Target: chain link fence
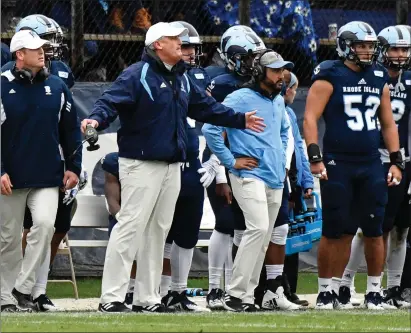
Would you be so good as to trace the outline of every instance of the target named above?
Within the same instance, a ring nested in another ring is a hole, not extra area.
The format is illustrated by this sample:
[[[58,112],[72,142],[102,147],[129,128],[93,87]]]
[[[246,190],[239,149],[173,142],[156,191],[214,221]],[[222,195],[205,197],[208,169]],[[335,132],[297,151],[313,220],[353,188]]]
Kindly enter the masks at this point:
[[[1,22],[2,42],[8,44],[19,19],[27,15],[39,13],[55,19],[63,28],[72,56],[67,59],[78,81],[113,81],[125,67],[139,60],[144,46],[145,31],[153,24],[160,21],[184,20],[196,27],[203,39],[205,56],[203,66],[218,62],[218,55],[216,51],[221,36],[228,27],[239,23],[249,25],[264,39],[266,46],[274,49],[296,64],[295,72],[303,83],[309,83],[311,72],[315,65],[323,60],[336,58],[335,41],[329,38],[330,24],[339,27],[352,20],[360,20],[368,22],[378,32],[385,27],[399,22],[408,23],[408,1],[399,0],[253,0],[86,0],[1,0]]]

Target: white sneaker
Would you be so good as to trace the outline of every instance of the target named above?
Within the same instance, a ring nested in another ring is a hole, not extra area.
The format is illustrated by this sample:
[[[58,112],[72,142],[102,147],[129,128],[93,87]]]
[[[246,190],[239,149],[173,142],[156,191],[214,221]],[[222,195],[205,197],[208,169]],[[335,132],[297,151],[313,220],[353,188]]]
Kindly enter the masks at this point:
[[[278,287],[275,293],[269,290],[268,289],[264,295],[262,303],[262,309],[269,310],[283,310],[290,311],[297,310],[301,309],[301,306],[291,302],[286,298],[284,294],[284,290],[282,286]]]
[[[360,297],[356,292],[355,287],[351,287],[350,289],[351,295],[350,303],[354,306],[360,306],[362,302],[361,301]]]

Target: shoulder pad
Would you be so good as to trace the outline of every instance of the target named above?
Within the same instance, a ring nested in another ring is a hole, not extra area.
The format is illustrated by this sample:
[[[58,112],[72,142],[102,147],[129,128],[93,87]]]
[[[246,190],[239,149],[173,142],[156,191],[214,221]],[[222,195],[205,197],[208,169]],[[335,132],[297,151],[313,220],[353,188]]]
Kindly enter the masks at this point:
[[[220,84],[225,85],[232,85],[230,86],[236,85],[238,81],[237,77],[234,76],[236,75],[230,74],[223,74],[218,76],[213,79],[216,85]]]
[[[331,82],[332,82],[333,78],[335,74],[335,70],[337,63],[337,61],[328,60],[321,63],[317,66],[315,68],[313,72],[312,79],[312,81],[321,80],[325,80]]]

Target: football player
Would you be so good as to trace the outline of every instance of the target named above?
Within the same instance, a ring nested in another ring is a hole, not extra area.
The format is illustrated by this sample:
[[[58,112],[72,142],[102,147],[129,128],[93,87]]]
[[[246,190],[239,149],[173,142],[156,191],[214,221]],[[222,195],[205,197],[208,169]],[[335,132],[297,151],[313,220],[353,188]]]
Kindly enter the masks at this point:
[[[35,14],[22,18],[16,27],[16,32],[23,30],[33,30],[43,39],[50,41],[49,47],[45,48],[46,66],[50,73],[59,77],[65,82],[69,89],[71,89],[75,82],[73,74],[69,66],[63,62],[65,54],[67,53],[67,46],[63,44],[63,32],[57,21],[40,14]],[[11,70],[15,66],[15,61],[10,61],[2,67],[1,71]]]
[[[379,34],[380,50],[378,61],[387,69],[389,76],[388,86],[390,90],[392,113],[398,128],[400,141],[401,153],[405,156],[406,168],[403,174],[403,179],[399,185],[388,188],[388,202],[386,207],[383,228],[383,236],[386,256],[387,274],[387,293],[383,304],[405,308],[410,307],[410,303],[406,302],[401,295],[401,290],[400,286],[406,251],[406,241],[411,219],[410,211],[411,197],[407,193],[410,180],[411,167],[409,162],[410,156],[408,144],[409,132],[408,124],[410,115],[411,101],[411,72],[407,70],[409,66],[411,54],[411,27],[398,25],[385,28]],[[352,243],[350,260],[343,274],[343,281],[339,292],[341,305],[349,305],[351,296],[350,290],[356,272],[362,258],[364,244],[361,230],[359,229]],[[380,150],[382,162],[387,173],[390,166],[389,154],[382,139]]]
[[[380,292],[380,276],[384,262],[384,248],[382,236],[382,227],[387,199],[387,186],[396,186],[401,183],[404,161],[400,150],[398,133],[391,108],[387,72],[383,66],[374,62],[378,53],[378,39],[373,29],[367,22],[353,21],[339,28],[337,39],[337,51],[342,60],[323,62],[314,69],[313,82],[307,97],[304,121],[304,132],[311,169],[314,176],[320,178],[323,213],[323,229],[318,251],[318,278],[319,292],[316,304],[316,309],[328,309],[339,308],[338,293],[344,269],[349,259],[351,241],[359,226],[364,234],[365,252],[368,269],[367,288],[365,298],[365,306],[370,309],[382,309],[382,298]],[[389,171],[385,172],[380,160],[380,133],[376,119],[380,121],[383,138],[389,153]],[[325,119],[326,131],[323,140],[323,154],[319,146],[317,122],[322,115]]]

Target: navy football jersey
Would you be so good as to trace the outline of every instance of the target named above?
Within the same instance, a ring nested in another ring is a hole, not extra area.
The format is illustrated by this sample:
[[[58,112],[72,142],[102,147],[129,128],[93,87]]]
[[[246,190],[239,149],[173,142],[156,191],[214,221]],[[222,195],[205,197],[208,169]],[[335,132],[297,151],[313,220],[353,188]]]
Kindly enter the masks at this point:
[[[219,102],[223,102],[228,95],[241,88],[241,84],[242,85],[250,80],[250,77],[246,76],[240,76],[233,73],[229,73],[231,74],[226,74],[220,75],[212,79],[210,88],[212,96]]]
[[[201,87],[204,91],[210,85],[211,81],[211,80],[205,69],[200,67],[194,67],[196,68],[191,68],[187,70],[187,74],[197,86]]]
[[[102,169],[106,172],[110,173],[118,179],[119,179],[119,171],[118,152],[114,152],[107,154],[101,161]]]
[[[211,79],[212,79],[220,75],[227,74],[229,74],[230,73],[228,69],[225,67],[213,65],[206,67],[205,70],[210,78]]]
[[[395,88],[398,83],[398,78],[391,78],[390,76],[388,83],[390,91],[391,102],[393,117],[398,127],[399,136],[400,142],[400,147],[405,149],[405,155],[408,157],[410,153],[408,145],[409,135],[408,121],[409,121],[411,106],[411,71],[404,71],[401,76],[401,83],[405,90],[397,89],[397,93]],[[385,157],[384,162],[389,162],[389,156],[387,151],[382,151],[382,156]],[[383,140],[381,135],[381,148],[384,149],[386,148]]]
[[[50,64],[50,70],[49,68],[50,73],[61,78],[70,90],[72,88],[75,82],[74,76],[69,66],[60,60],[58,61],[53,60]],[[1,68],[2,73],[8,70],[12,70],[15,64],[15,61],[11,61],[7,63]]]
[[[315,68],[312,80],[324,80],[330,82],[333,86],[333,92],[325,108],[323,115],[326,126],[323,142],[324,154],[334,159],[351,160],[366,160],[379,157],[380,134],[377,121],[377,113],[384,87],[388,79],[388,74],[385,68],[378,64],[374,64],[359,72],[355,72],[349,68],[340,60],[323,62]]]
[[[196,124],[195,120],[191,119],[192,118],[187,117],[187,152],[186,150],[187,156],[187,161],[198,159],[200,150],[199,149],[199,139],[198,134],[196,128]],[[199,67],[197,68],[190,68],[187,70],[187,74],[190,78],[192,83],[196,84],[200,88],[205,91],[208,86],[210,85],[211,81],[207,73],[204,68]]]
[[[1,43],[1,67],[10,61],[11,61],[12,57],[11,55],[9,46],[8,46],[2,42]]]

